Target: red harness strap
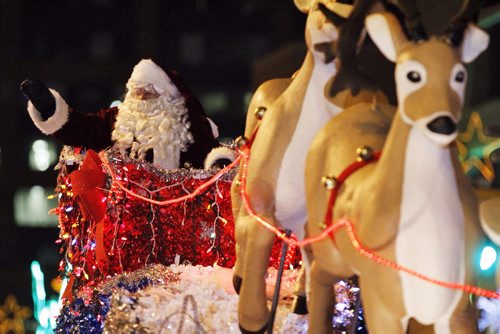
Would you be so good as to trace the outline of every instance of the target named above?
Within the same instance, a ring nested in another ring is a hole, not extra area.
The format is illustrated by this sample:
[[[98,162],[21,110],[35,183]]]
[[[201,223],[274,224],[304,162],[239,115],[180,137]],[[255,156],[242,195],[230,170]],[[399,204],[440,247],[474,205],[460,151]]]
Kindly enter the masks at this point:
[[[336,180],[336,183],[333,189],[331,189],[325,214],[324,222],[328,227],[331,226],[333,218],[333,210],[339,190],[342,186],[347,178],[355,172],[361,168],[373,162],[378,161],[381,155],[381,151],[379,151],[374,153],[372,159],[362,160],[358,160],[351,164],[346,168],[341,173]],[[329,236],[333,238],[332,234]]]

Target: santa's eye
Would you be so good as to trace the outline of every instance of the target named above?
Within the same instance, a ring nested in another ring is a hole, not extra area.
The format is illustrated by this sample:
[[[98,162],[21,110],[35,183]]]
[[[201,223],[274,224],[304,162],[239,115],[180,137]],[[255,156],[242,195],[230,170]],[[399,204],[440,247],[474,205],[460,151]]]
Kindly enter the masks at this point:
[[[415,71],[411,71],[407,73],[407,79],[412,82],[415,83],[417,83],[421,81],[421,77],[419,73]]]

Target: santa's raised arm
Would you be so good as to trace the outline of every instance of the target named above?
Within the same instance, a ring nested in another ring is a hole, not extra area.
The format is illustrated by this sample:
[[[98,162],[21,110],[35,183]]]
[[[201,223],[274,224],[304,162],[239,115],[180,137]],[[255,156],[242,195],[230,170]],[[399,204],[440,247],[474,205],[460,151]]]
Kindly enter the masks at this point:
[[[43,83],[33,80],[25,80],[21,85],[21,90],[28,99],[28,112],[34,123],[42,132],[55,138],[66,145],[91,149],[98,151],[111,147],[116,148],[134,158],[145,159],[167,169],[173,169],[189,165],[196,168],[207,168],[218,162],[223,164],[234,159],[234,153],[231,149],[221,146],[217,139],[218,133],[215,125],[206,115],[199,101],[185,84],[177,73],[172,71],[165,71],[149,59],[143,59],[135,67],[126,85],[127,91],[123,102],[116,107],[102,109],[95,113],[81,113],[71,108],[56,90],[46,88]]]

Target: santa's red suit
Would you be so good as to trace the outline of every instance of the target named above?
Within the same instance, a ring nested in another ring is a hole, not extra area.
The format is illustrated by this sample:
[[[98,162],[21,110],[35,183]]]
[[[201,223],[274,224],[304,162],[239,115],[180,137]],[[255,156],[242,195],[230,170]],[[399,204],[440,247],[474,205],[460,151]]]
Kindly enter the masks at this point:
[[[49,89],[55,99],[55,113],[45,120],[32,103],[28,102],[28,111],[34,123],[43,133],[51,135],[66,145],[91,149],[98,151],[114,146],[135,157],[150,160],[167,169],[182,167],[188,164],[196,168],[208,168],[218,159],[234,160],[234,153],[231,149],[222,146],[216,138],[218,137],[217,128],[213,122],[207,118],[201,104],[175,71],[164,71],[150,59],[143,59],[135,66],[127,85],[128,92],[123,103],[119,106],[100,110],[92,114],[78,112],[69,107],[57,91]],[[143,114],[138,106],[151,102],[162,102],[149,109],[149,114]],[[137,92],[151,95],[144,101],[137,97]]]

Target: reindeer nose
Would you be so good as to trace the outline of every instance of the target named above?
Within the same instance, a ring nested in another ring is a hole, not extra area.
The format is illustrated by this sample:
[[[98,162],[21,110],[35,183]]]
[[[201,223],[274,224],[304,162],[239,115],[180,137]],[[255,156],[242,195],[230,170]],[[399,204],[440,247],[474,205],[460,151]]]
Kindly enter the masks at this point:
[[[435,119],[431,122],[427,124],[427,128],[431,131],[435,133],[443,134],[448,135],[456,131],[457,127],[455,123],[450,117],[446,116],[440,116]]]

